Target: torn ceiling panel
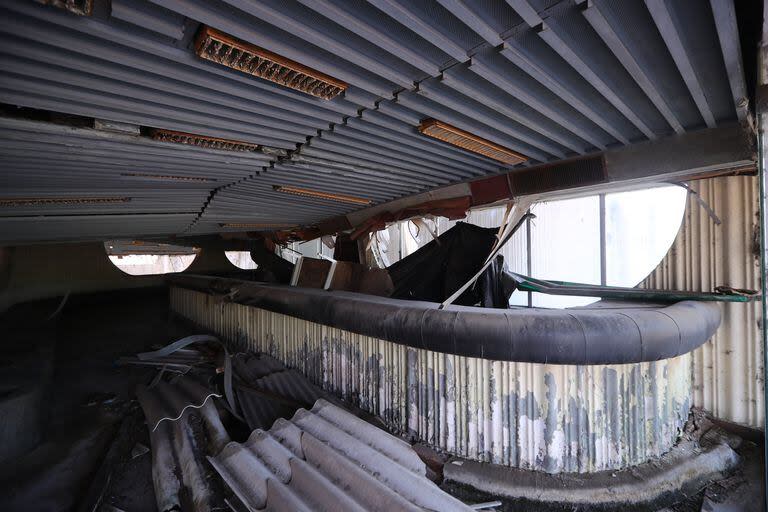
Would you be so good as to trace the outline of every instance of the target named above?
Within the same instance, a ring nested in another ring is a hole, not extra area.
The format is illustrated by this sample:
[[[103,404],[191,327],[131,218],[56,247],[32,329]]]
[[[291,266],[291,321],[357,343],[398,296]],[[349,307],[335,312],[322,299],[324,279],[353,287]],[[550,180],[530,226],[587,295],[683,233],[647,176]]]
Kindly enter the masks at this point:
[[[426,477],[426,467],[408,444],[325,401],[319,400],[310,411],[303,409],[297,412],[290,421],[280,419],[268,432],[255,430],[245,444],[231,443],[217,456],[210,459],[217,471],[248,510],[299,510],[314,511],[415,510],[468,511],[472,509],[444,492]]]
[[[466,8],[462,2],[420,3],[386,0],[364,2],[242,1],[119,0],[110,13],[82,16],[34,2],[7,0],[0,9],[0,40],[4,45],[0,103],[190,134],[264,148],[262,152],[230,156],[151,145],[141,137],[82,141],[82,133],[51,134],[49,122],[36,138],[3,128],[0,137],[3,188],[46,193],[68,182],[80,198],[109,189],[114,196],[134,198],[121,207],[94,204],[76,212],[83,216],[123,213],[158,216],[167,220],[140,234],[202,234],[234,230],[228,225],[307,225],[376,205],[472,179],[678,135],[743,119],[749,103],[740,41],[749,39],[734,21],[745,15],[730,2],[710,2],[693,8],[684,3],[637,2],[627,6],[602,0],[537,2],[492,0]],[[73,213],[55,206],[16,212],[26,228],[46,217],[30,236],[19,236],[0,221],[0,242],[75,239],[85,236],[73,222],[65,228],[46,218]],[[429,117],[451,126],[505,161],[491,159],[468,150],[421,134],[417,127]],[[199,34],[218,34],[232,43],[200,58],[194,45]],[[332,202],[320,196],[287,196],[277,191],[282,188],[308,189],[327,196],[359,198],[359,202]],[[181,227],[171,216],[186,212],[193,216]],[[129,219],[111,217],[120,233]],[[135,189],[156,189],[152,197]]]

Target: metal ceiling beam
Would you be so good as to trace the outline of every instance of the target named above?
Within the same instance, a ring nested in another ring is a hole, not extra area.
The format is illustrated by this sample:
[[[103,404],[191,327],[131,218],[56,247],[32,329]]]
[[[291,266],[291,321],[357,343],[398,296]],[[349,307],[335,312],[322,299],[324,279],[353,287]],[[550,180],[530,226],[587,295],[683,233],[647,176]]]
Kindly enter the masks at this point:
[[[550,46],[565,62],[578,72],[580,76],[596,90],[643,134],[650,139],[657,138],[654,133],[618,95],[562,38],[557,32],[557,27],[541,20],[533,26],[538,36]],[[509,58],[517,65],[524,69],[544,85],[563,98],[567,98],[574,106],[587,116],[594,115],[598,120],[601,116],[593,111],[582,99],[575,96],[566,88],[548,71],[527,57],[511,38],[504,42],[504,49],[500,52]],[[618,140],[626,144],[630,142],[621,131],[604,120],[600,126],[610,133]],[[529,0],[507,0],[514,8],[526,12],[527,17],[531,18]]]
[[[156,4],[179,13],[238,38],[264,48],[382,97],[391,97],[394,83],[402,87],[412,84],[413,80],[399,73],[389,69],[383,69],[375,60],[344,47],[325,35],[274,9],[260,3],[230,2],[232,9],[220,9],[213,5],[199,0],[152,0]],[[352,69],[342,60],[342,56],[351,63],[368,73],[370,78],[365,77]],[[255,18],[266,23],[254,24]],[[319,52],[309,47],[306,42],[320,50]],[[242,13],[248,14],[254,18],[244,17]]]
[[[248,89],[255,94],[263,93],[287,97],[295,105],[307,104],[349,115],[356,113],[357,107],[340,98],[330,101],[325,101],[230,69],[199,58],[186,48],[179,48],[123,26],[105,23],[99,20],[70,15],[53,9],[42,8],[22,0],[6,0],[0,7],[0,31],[14,33],[23,38],[32,38],[44,44],[53,44],[69,50],[136,67],[191,83],[206,82],[229,92],[231,86],[239,89],[239,95],[245,96]],[[15,32],[14,28],[23,32]]]
[[[664,0],[645,0],[645,4],[649,11],[688,88],[690,93],[708,128],[713,128],[716,124],[714,117],[696,72],[691,62],[684,44],[680,36],[679,30]]]
[[[480,36],[492,46],[498,46],[503,42],[499,34],[478,15],[476,6],[469,6],[462,0],[438,0],[439,3]]]
[[[0,117],[0,134],[7,137],[18,135],[19,139],[34,140],[40,138],[51,137],[50,141],[55,141],[69,145],[106,143],[129,147],[139,147],[143,153],[173,155],[177,154],[182,158],[193,158],[197,160],[216,160],[226,163],[252,165],[262,164],[275,158],[274,156],[258,152],[234,152],[218,149],[159,141],[146,137],[137,137],[115,132],[81,127],[76,127],[47,122],[7,117]]]
[[[466,62],[469,58],[467,51],[457,44],[450,36],[439,29],[413,11],[409,6],[404,6],[399,0],[366,0],[372,5],[425,39],[438,48],[439,48],[455,59],[461,62]]]
[[[684,129],[680,122],[652,81],[625,45],[618,33],[614,30],[597,4],[590,0],[586,0],[581,4],[584,17],[632,77],[676,133],[683,133]]]
[[[554,121],[546,124],[547,118],[535,119],[534,115],[538,112],[522,112],[514,110],[513,103],[516,99],[511,97],[507,98],[502,97],[503,91],[496,89],[497,93],[493,94],[490,90],[491,86],[483,86],[484,82],[480,80],[468,81],[465,75],[461,74],[462,69],[457,66],[443,72],[440,79],[441,83],[447,87],[490,108],[519,123],[578,154],[584,154],[586,145],[575,142],[574,137],[567,137],[557,132],[551,127],[545,124],[555,125]]]
[[[420,118],[435,118],[513,150],[528,157],[543,162],[553,158],[549,155],[513,138],[508,134],[487,125],[481,121],[445,107],[434,101],[421,97],[416,92],[402,92],[397,95],[396,103],[421,114]]]
[[[456,96],[450,89],[445,87],[438,81],[427,80],[420,83],[416,92],[428,99],[474,119],[535,148],[556,157],[565,158],[565,153],[562,148],[549,141],[534,137],[536,133],[525,133],[530,128],[524,123],[517,125],[516,121],[503,118],[483,104],[461,95]]]
[[[146,126],[247,142],[284,149],[295,149],[296,143],[250,132],[234,131],[237,129],[224,129],[206,124],[204,116],[191,115],[196,120],[180,119],[178,115],[171,117],[171,121],[166,117],[155,117],[156,110],[148,108],[145,104],[138,114],[134,108],[138,109],[139,104],[122,102],[121,108],[111,108],[112,103],[105,97],[92,92],[77,90],[65,90],[54,85],[42,86],[14,79],[13,85],[22,89],[13,89],[0,88],[0,95],[7,103],[56,112],[61,112],[89,117],[107,119]],[[12,78],[4,74],[0,79],[0,86]],[[24,85],[28,86],[27,93],[23,89]],[[28,92],[34,87],[37,92]]]
[[[301,4],[321,14],[330,20],[343,26],[349,31],[362,37],[393,55],[399,56],[403,60],[414,66],[430,76],[437,76],[440,72],[440,67],[391,35],[381,30],[372,23],[360,17],[358,13],[352,13],[346,8],[340,7],[335,3],[328,0],[298,0]]]
[[[511,80],[511,75],[498,69],[487,59],[479,55],[474,55],[468,69],[523,102],[581,138],[587,141],[598,149],[604,149],[608,146],[594,131],[578,124],[564,114],[558,112],[545,101],[536,97],[532,91],[519,86]],[[587,124],[594,124],[596,128],[600,126],[590,114],[584,117]],[[577,114],[584,115],[572,105],[569,106],[575,109]],[[605,129],[600,125],[601,130]]]
[[[733,1],[709,0],[713,13],[716,27],[735,107],[739,120],[743,120],[748,113],[749,105],[745,83],[745,78],[742,60],[742,54],[736,15]]]

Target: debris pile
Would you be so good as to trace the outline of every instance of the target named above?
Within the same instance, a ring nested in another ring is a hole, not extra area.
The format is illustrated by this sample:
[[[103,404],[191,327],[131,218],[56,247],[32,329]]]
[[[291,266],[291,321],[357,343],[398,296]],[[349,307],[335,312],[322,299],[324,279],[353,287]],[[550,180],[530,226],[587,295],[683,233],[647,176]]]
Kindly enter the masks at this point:
[[[428,468],[409,444],[346,410],[344,404],[314,384],[296,370],[289,369],[271,356],[239,353],[231,357],[220,342],[211,336],[188,337],[154,352],[121,359],[120,364],[145,364],[159,368],[152,382],[137,389],[137,397],[145,416],[151,446],[152,476],[158,511],[259,510],[472,510],[443,491],[428,478]]]

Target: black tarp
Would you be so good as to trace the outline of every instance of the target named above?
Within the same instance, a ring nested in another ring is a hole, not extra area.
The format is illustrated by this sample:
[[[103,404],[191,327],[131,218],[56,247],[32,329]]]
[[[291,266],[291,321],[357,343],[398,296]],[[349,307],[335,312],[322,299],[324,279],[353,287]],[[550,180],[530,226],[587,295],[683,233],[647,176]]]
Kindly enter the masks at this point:
[[[474,276],[481,267],[490,253],[498,232],[498,228],[484,228],[459,221],[455,226],[415,252],[390,266],[388,270],[394,285],[393,298],[442,302],[461,286]],[[504,266],[503,257],[498,256],[480,278],[477,286],[472,286],[453,303],[461,305],[472,305],[481,304],[486,307],[507,307],[509,295],[513,292],[506,286],[502,286],[500,279]]]

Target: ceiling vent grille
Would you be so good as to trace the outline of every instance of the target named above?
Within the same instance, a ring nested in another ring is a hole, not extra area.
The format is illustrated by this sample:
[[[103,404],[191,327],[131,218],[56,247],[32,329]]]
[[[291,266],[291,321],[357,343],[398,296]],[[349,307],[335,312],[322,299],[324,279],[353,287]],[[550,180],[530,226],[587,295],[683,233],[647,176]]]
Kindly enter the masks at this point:
[[[525,156],[499,145],[448,124],[432,119],[426,119],[419,125],[418,130],[423,134],[459,147],[464,149],[510,165],[515,165],[523,162],[527,160]]]
[[[353,204],[366,205],[371,204],[371,200],[363,198],[341,194],[331,193],[288,186],[280,186],[274,185],[273,189],[278,192],[286,193],[306,197],[315,198],[338,202]]]
[[[72,13],[83,16],[91,16],[93,12],[93,0],[37,0],[38,3],[49,5],[66,10]]]
[[[209,27],[203,27],[198,36],[196,44],[196,54],[200,57],[240,71],[326,100],[331,99],[347,89],[348,84],[284,57],[232,37]]]
[[[161,129],[154,129],[152,132],[152,139],[159,141],[186,144],[211,149],[244,152],[255,152],[260,151],[260,146],[256,144],[251,144],[233,140],[204,136],[187,133]]]
[[[509,185],[513,195],[518,196],[599,184],[607,182],[604,162],[602,157],[591,157],[558,164],[538,167],[512,172],[508,174]]]
[[[125,203],[130,201],[132,198],[124,197],[33,197],[31,198],[0,198],[0,207],[42,206],[59,205],[80,205],[103,204]]]

